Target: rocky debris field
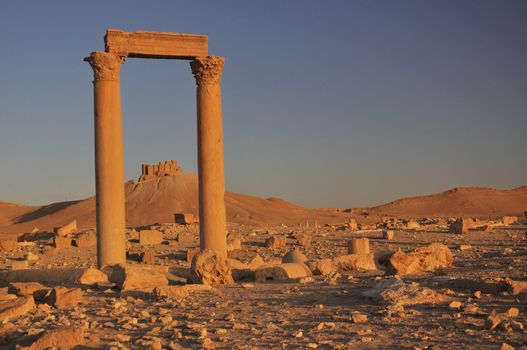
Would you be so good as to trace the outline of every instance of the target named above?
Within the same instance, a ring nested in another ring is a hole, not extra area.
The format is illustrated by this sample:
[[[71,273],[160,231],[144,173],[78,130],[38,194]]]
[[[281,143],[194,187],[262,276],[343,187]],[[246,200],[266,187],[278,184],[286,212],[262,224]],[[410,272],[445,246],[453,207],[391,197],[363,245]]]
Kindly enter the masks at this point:
[[[53,233],[36,230],[13,239],[3,239],[0,246],[0,349],[293,349],[527,349],[527,227],[522,223],[509,219],[485,222],[436,219],[398,220],[392,218],[369,226],[351,221],[341,225],[318,227],[256,227],[229,225],[229,260],[198,253],[198,229],[196,225],[164,224],[128,229],[128,265],[96,270],[96,240],[94,230],[78,231],[74,224]]]

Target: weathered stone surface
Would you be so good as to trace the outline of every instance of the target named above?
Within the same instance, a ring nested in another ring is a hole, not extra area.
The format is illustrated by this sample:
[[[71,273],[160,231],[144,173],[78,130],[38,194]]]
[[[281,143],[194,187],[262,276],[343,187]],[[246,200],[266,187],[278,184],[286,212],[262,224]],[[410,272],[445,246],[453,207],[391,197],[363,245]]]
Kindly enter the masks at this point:
[[[55,227],[54,230],[55,234],[59,235],[60,236],[66,236],[76,231],[77,229],[77,221],[75,220],[72,221],[64,225],[59,227]]]
[[[191,279],[193,283],[197,283],[209,285],[218,284],[230,284],[234,282],[229,264],[226,258],[216,252],[208,250],[204,250],[195,255],[192,261],[191,270]]]
[[[40,283],[36,282],[13,282],[8,284],[8,293],[13,294],[15,294],[19,296],[33,296],[34,292],[41,290],[44,290],[49,289]]]
[[[518,281],[510,279],[506,279],[506,283],[508,287],[509,293],[512,295],[518,295],[522,293],[527,293],[527,281]]]
[[[265,241],[265,247],[272,250],[278,249],[287,247],[286,246],[286,239],[285,235],[278,235],[270,237]]]
[[[370,253],[369,240],[368,238],[364,237],[360,238],[355,238],[348,241],[348,254],[356,254],[354,255],[368,254]]]
[[[285,280],[302,278],[312,276],[311,272],[308,267],[304,264],[292,263],[285,263],[277,265],[265,265],[255,270],[255,277],[257,282],[276,281],[281,281]]]
[[[146,251],[141,253],[140,256],[140,262],[146,264],[154,264],[155,262],[155,255],[153,251],[149,250]]]
[[[11,263],[11,269],[14,270],[26,270],[29,268],[29,264],[28,260],[12,260]]]
[[[383,230],[383,238],[387,240],[393,240],[395,236],[395,232],[392,230]]]
[[[163,234],[160,232],[156,230],[141,230],[139,233],[139,243],[142,245],[154,245],[161,244],[163,241]]]
[[[441,303],[451,299],[428,288],[420,286],[418,283],[406,283],[398,277],[391,277],[383,280],[379,282],[372,288],[362,293],[363,296],[370,298],[380,303],[388,305],[404,305],[427,304]]]
[[[0,272],[0,281],[4,283],[15,282],[32,282],[49,283],[70,284],[75,285],[79,284],[84,285],[92,285],[98,283],[108,283],[107,275],[101,271],[95,268],[57,268],[55,269],[37,269],[13,271]]]
[[[199,222],[199,218],[193,214],[187,213],[175,213],[174,216],[175,222],[179,224],[186,225],[191,225],[198,224]]]
[[[0,240],[0,251],[10,252],[14,250],[18,247],[18,243],[16,238],[4,238]]]
[[[298,263],[302,264],[306,262],[308,260],[306,256],[300,251],[298,250],[293,250],[295,251],[290,251],[286,253],[282,259],[282,263]]]
[[[55,348],[60,349],[72,349],[77,346],[84,344],[84,329],[79,326],[71,326],[67,327],[62,327],[51,330],[46,330],[36,336],[36,338],[31,345],[21,347],[18,349],[29,350],[38,350]]]
[[[469,228],[472,226],[472,220],[467,218],[457,218],[451,225],[450,223],[449,231],[450,233],[459,234],[464,234],[468,233]]]
[[[164,286],[168,285],[168,279],[163,275],[157,272],[150,270],[146,270],[140,267],[128,265],[123,265],[119,264],[114,266],[110,275],[109,280],[115,283],[122,290],[147,289]]]
[[[96,233],[92,231],[88,231],[90,232],[85,232],[78,235],[75,241],[75,245],[79,248],[83,248],[92,247],[97,245],[97,240]]]
[[[65,309],[70,308],[75,306],[83,300],[83,294],[80,288],[73,288],[57,287],[52,289],[47,299],[47,303],[54,306],[58,309]]]
[[[337,271],[337,267],[334,262],[333,259],[325,258],[327,259],[323,259],[311,261],[307,261],[306,264],[314,275],[328,275],[332,273]]]
[[[55,236],[53,239],[53,246],[57,249],[62,249],[71,247],[71,243],[72,243],[71,239],[68,237],[59,236]]]
[[[208,285],[200,284],[190,284],[192,285],[174,286],[168,286],[158,287],[154,288],[153,293],[156,297],[181,298],[188,297],[191,293],[203,291],[211,291],[212,287]]]
[[[374,253],[368,254],[351,254],[335,257],[333,261],[338,270],[347,271],[360,270],[364,270],[369,271],[377,269],[375,262]]]
[[[505,226],[511,225],[517,222],[518,221],[518,217],[514,216],[504,216],[501,218],[502,220],[503,225],[507,225]]]
[[[434,243],[427,246],[418,248],[411,252],[406,253],[402,252],[397,252],[390,257],[389,266],[393,271],[394,274],[401,275],[420,274],[434,271],[438,269],[445,268],[452,266],[454,258],[453,254],[447,246],[439,243]]]
[[[32,310],[35,306],[34,300],[32,296],[22,297],[16,299],[0,302],[0,322],[6,322],[11,319],[18,317],[27,313]]]

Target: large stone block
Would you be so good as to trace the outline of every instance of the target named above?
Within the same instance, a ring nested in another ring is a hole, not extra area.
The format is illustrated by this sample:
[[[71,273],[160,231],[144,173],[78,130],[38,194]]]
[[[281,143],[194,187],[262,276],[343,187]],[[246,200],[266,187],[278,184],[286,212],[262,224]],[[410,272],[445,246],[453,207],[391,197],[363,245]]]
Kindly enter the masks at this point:
[[[418,248],[411,252],[406,253],[402,252],[397,252],[390,257],[389,262],[389,266],[393,271],[394,274],[401,275],[421,274],[434,271],[438,269],[445,268],[452,266],[454,258],[453,254],[447,246],[439,243],[434,243],[427,246]]]
[[[347,271],[361,270],[370,271],[377,270],[377,269],[373,252],[368,254],[350,254],[337,257],[333,259],[334,264],[338,270]]]
[[[55,236],[53,239],[53,244],[54,248],[58,249],[62,249],[71,247],[71,244],[72,240],[68,237],[59,236]]]
[[[28,350],[57,349],[71,349],[76,348],[76,346],[84,344],[84,330],[82,327],[74,326],[62,327],[64,326],[53,329],[44,331],[38,334],[31,344],[18,348],[22,350]]]
[[[95,268],[57,268],[55,269],[36,269],[0,272],[0,283],[6,284],[12,282],[29,282],[52,283],[78,285],[91,285],[99,283],[108,283],[107,275],[101,271]]]
[[[60,236],[66,236],[76,231],[77,229],[77,222],[78,221],[74,220],[64,225],[59,227],[55,227],[54,230],[55,233]]]
[[[181,224],[184,225],[189,225],[198,224],[200,219],[196,216],[192,214],[188,213],[175,213],[174,215],[175,223]]]
[[[163,275],[155,271],[143,269],[144,268],[128,265],[122,265],[121,264],[113,266],[109,279],[112,282],[116,283],[117,287],[122,290],[145,289],[149,289],[168,285],[168,279]]]
[[[154,230],[143,230],[139,232],[139,243],[142,245],[154,245],[161,244],[163,241],[163,235],[160,231]]]
[[[218,284],[229,284],[234,283],[230,266],[227,259],[214,251],[206,250],[200,252],[193,257],[191,268],[191,282],[209,285]]]
[[[255,270],[255,277],[257,282],[276,281],[281,281],[293,279],[297,279],[312,276],[310,269],[304,264],[292,263],[283,263],[285,264],[273,265],[265,265]]]
[[[65,309],[70,308],[75,306],[83,300],[83,294],[80,288],[73,288],[57,287],[52,289],[46,301],[50,304],[54,306],[58,309]]]
[[[16,238],[5,238],[0,240],[0,251],[3,251],[10,252],[14,250],[18,247],[18,242]]]
[[[356,254],[354,255],[368,254],[370,253],[369,240],[368,238],[364,237],[362,238],[355,238],[348,241],[348,254]]]
[[[79,248],[85,248],[92,247],[97,245],[97,240],[96,233],[91,231],[89,232],[85,232],[78,235],[75,241],[75,245]]]
[[[11,319],[18,317],[27,313],[32,310],[35,306],[34,300],[32,296],[22,297],[12,300],[5,301],[0,303],[0,322],[4,323]]]
[[[208,37],[204,35],[143,31],[125,32],[121,30],[109,29],[106,33],[105,40],[106,52],[112,52],[130,57],[153,58],[191,59],[200,56],[208,56]]]

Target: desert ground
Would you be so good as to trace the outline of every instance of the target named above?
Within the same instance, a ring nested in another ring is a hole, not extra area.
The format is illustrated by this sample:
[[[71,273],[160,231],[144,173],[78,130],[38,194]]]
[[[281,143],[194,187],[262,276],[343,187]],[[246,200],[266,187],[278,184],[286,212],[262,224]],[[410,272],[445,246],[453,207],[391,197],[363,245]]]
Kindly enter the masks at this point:
[[[192,274],[191,262],[199,244],[199,228],[197,223],[175,223],[173,213],[197,214],[197,177],[191,172],[126,184],[127,232],[127,266],[97,270],[94,198],[39,207],[0,203],[0,280],[3,287],[0,291],[1,349],[75,348],[79,349],[527,349],[527,223],[523,212],[527,207],[527,187],[510,190],[461,188],[434,195],[408,198],[371,208],[339,209],[308,209],[277,199],[265,199],[233,193],[226,193],[229,253],[228,268],[197,281]]]

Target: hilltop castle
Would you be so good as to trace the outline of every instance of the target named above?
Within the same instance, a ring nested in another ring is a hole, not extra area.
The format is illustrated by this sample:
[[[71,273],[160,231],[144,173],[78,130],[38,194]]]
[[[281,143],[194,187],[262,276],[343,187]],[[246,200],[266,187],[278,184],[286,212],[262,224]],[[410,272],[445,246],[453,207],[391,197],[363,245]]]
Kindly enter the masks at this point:
[[[168,161],[163,161],[156,164],[142,164],[142,173],[138,181],[140,182],[164,176],[176,175],[182,171],[176,160],[170,160]]]

